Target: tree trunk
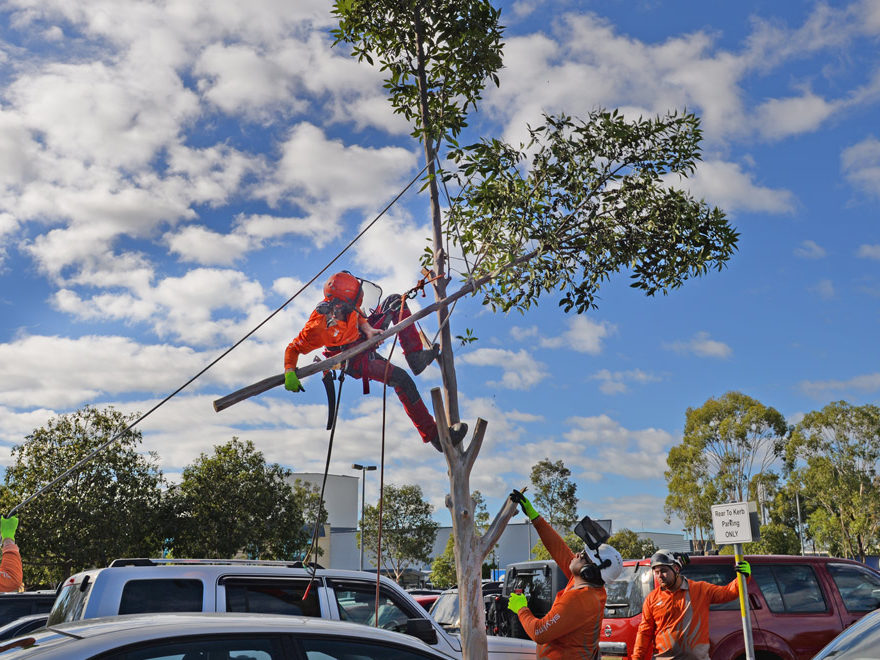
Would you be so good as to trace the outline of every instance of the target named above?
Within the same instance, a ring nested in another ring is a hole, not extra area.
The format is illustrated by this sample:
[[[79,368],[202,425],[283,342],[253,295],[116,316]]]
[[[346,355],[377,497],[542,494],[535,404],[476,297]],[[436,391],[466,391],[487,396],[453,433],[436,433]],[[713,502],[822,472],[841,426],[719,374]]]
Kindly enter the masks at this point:
[[[443,405],[443,398],[439,387],[431,390],[433,406],[448,467],[451,491],[446,498],[446,504],[452,515],[456,572],[458,582],[461,634],[464,660],[484,660],[488,655],[486,632],[485,613],[482,596],[482,562],[498,541],[505,527],[517,511],[517,506],[508,499],[482,538],[478,536],[474,519],[475,504],[470,492],[469,476],[480,449],[487,426],[486,420],[478,419],[471,440],[466,449],[462,449],[464,443],[454,448],[450,443]]]

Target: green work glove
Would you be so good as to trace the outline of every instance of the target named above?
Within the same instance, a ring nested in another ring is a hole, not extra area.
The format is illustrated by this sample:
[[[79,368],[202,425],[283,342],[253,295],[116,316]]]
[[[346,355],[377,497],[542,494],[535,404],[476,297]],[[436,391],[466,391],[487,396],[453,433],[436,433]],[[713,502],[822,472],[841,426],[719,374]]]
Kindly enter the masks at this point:
[[[735,569],[737,573],[741,574],[746,578],[750,577],[751,573],[751,565],[746,561],[744,560],[739,562],[735,565]]]
[[[4,539],[8,538],[13,541],[15,540],[15,534],[18,524],[18,518],[14,516],[7,518],[0,516],[0,536]]]
[[[520,506],[523,512],[530,520],[534,520],[540,515],[534,508],[529,500],[518,490],[514,489],[509,496],[509,499]]]
[[[294,392],[303,392],[305,391],[300,382],[294,370],[290,370],[285,372],[284,376],[285,380],[285,389]]]
[[[527,599],[525,595],[521,594],[514,593],[509,596],[508,603],[508,608],[516,614],[518,613],[521,608],[527,607]]]

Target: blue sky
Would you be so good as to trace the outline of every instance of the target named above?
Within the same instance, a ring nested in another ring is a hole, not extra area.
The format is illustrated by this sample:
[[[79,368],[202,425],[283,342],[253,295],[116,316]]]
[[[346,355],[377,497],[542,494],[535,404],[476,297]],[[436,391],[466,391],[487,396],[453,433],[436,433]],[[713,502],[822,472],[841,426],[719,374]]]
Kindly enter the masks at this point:
[[[688,108],[703,118],[704,160],[687,186],[695,195],[723,208],[741,234],[739,250],[725,270],[688,283],[668,296],[644,298],[618,277],[603,288],[597,311],[566,316],[550,296],[528,314],[494,315],[471,300],[457,307],[452,334],[472,328],[480,341],[455,352],[464,420],[490,422],[472,480],[494,511],[510,488],[527,483],[531,465],[545,457],[565,462],[577,482],[581,513],[614,520],[615,528],[677,530],[663,522],[665,453],[680,440],[686,409],[736,389],[778,409],[791,421],[834,400],[877,404],[880,390],[877,339],[880,334],[880,229],[875,208],[880,197],[880,56],[880,0],[845,3],[525,1],[501,4],[506,44],[500,89],[489,89],[464,141],[495,135],[517,143],[545,111],[585,116],[593,107],[619,108],[631,117]],[[9,464],[10,448],[51,417],[90,404],[144,412],[204,367],[297,291],[403,188],[422,166],[420,149],[383,97],[380,74],[331,45],[330,3],[316,0],[166,0],[5,0],[0,8],[0,463]],[[327,438],[322,387],[313,381],[300,396],[276,390],[215,414],[212,399],[282,370],[283,351],[321,295],[317,286],[298,298],[200,379],[141,423],[145,450],[156,450],[170,479],[200,454],[236,436],[254,441],[267,458],[301,472],[323,469]],[[411,287],[419,277],[418,258],[429,236],[427,200],[410,191],[338,264],[395,291]],[[446,467],[440,455],[421,442],[394,399],[390,400],[386,482],[420,484],[445,524]],[[379,461],[380,387],[365,397],[347,381],[331,472],[351,475],[350,463]],[[424,398],[440,380],[434,366],[416,379]],[[369,476],[366,499],[375,501],[379,479]]]

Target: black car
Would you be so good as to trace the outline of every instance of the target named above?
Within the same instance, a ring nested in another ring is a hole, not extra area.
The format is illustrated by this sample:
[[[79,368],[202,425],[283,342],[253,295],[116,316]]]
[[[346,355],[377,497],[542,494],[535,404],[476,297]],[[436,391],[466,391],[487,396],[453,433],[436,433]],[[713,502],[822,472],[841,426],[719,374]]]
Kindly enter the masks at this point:
[[[48,613],[51,609],[56,597],[56,592],[52,590],[41,590],[39,591],[0,593],[0,627],[8,623],[27,615],[43,613]]]

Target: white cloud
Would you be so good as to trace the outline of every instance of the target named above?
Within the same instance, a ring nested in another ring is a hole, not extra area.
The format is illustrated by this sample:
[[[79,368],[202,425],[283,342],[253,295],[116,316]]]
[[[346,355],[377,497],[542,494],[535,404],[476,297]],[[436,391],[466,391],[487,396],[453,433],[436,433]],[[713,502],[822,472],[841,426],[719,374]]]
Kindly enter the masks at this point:
[[[864,244],[859,246],[857,253],[857,256],[861,258],[880,259],[880,244]]]
[[[607,369],[603,369],[590,376],[591,380],[600,380],[600,391],[608,395],[621,394],[628,391],[628,383],[646,384],[652,382],[658,382],[662,379],[654,375],[643,371],[639,369],[620,371],[611,371]]]
[[[417,162],[415,153],[399,147],[368,148],[355,145],[346,145],[340,140],[329,140],[322,129],[309,123],[301,123],[292,128],[281,147],[282,155],[272,181],[260,187],[260,193],[274,204],[282,197],[295,195],[297,203],[310,207],[320,205],[336,211],[355,208],[375,210],[399,191],[403,184],[412,173]],[[328,222],[337,220],[330,216]]]
[[[845,178],[855,187],[872,196],[880,197],[880,140],[870,137],[844,150],[841,155],[841,163]]]
[[[794,249],[794,255],[800,258],[809,259],[820,259],[826,257],[826,250],[815,242],[811,240],[804,240]]]
[[[608,337],[616,332],[616,326],[605,321],[595,322],[583,315],[579,315],[568,319],[568,328],[562,335],[555,337],[542,337],[539,342],[540,346],[547,348],[567,348],[579,352],[597,355],[602,351],[602,340]]]
[[[724,359],[728,358],[732,354],[732,350],[728,345],[723,342],[711,339],[708,332],[703,331],[696,333],[689,341],[680,341],[662,344],[664,349],[673,351],[680,354],[690,353],[700,357],[708,357]]]
[[[802,381],[799,387],[807,394],[812,397],[819,399],[825,398],[832,395],[836,392],[853,392],[857,391],[868,392],[872,392],[880,390],[880,373],[858,375],[848,380]]]
[[[461,363],[477,366],[500,367],[503,371],[502,381],[490,381],[488,385],[517,390],[526,390],[531,389],[549,376],[547,369],[545,364],[534,359],[530,353],[524,350],[514,352],[509,350],[489,348],[481,348],[464,354],[460,359]]]
[[[626,429],[616,421],[605,415],[592,417],[574,417],[568,420],[571,428],[564,436],[566,441],[581,448],[581,458],[573,462],[582,468],[587,476],[591,473],[598,475],[605,474],[625,475],[629,478],[640,479],[661,478],[666,467],[666,455],[674,439],[668,432],[652,428],[637,430]]]
[[[805,92],[801,96],[782,99],[770,99],[756,109],[759,130],[764,137],[771,140],[779,140],[790,136],[817,130],[825,120],[829,117],[839,108],[840,104],[828,102],[824,99],[810,92]]]
[[[715,160],[707,160],[700,163],[695,174],[683,183],[672,183],[678,187],[684,185],[698,198],[704,198],[710,203],[718,206],[726,211],[763,212],[780,214],[794,212],[795,200],[792,192],[760,186],[753,181],[753,175],[743,171],[739,164]]]

